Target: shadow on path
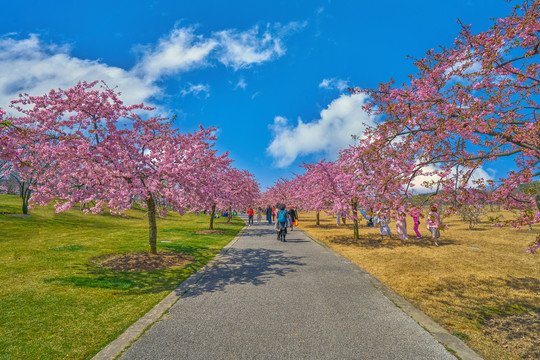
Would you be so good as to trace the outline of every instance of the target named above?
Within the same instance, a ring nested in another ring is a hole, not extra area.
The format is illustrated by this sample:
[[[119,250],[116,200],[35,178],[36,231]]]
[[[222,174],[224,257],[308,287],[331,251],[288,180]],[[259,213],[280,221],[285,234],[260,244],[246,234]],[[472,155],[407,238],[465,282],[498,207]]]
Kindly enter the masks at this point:
[[[261,249],[241,249],[231,248],[226,254],[223,259],[213,266],[211,269],[184,297],[197,296],[209,292],[224,291],[227,286],[238,284],[251,284],[256,286],[264,284],[276,276],[284,276],[289,273],[296,272],[296,267],[305,265],[301,257],[286,255],[284,251],[279,250]]]
[[[273,236],[273,238],[277,241],[276,236],[277,238],[277,230],[274,228],[268,229],[270,228],[259,228],[258,229],[256,225],[254,228],[249,228],[245,231],[244,235],[254,239],[257,241],[260,238],[265,238],[269,236]],[[288,230],[286,237],[287,242],[294,242],[298,243],[303,242],[309,242],[309,240],[304,239],[300,239],[302,233],[298,230],[293,230],[295,231]],[[296,237],[295,234],[300,234]]]

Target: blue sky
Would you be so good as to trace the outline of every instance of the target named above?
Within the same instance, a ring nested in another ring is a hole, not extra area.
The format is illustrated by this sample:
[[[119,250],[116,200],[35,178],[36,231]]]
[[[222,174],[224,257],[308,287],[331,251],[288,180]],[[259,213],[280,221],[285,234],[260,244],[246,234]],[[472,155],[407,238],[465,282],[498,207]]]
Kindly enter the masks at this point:
[[[472,24],[474,33],[486,30],[492,23],[491,18],[505,16],[516,3],[499,0],[408,0],[366,1],[362,0],[212,1],[63,1],[47,2],[35,0],[22,2],[9,1],[2,4],[3,17],[0,23],[0,107],[5,108],[21,92],[39,95],[52,88],[67,88],[79,81],[104,80],[111,87],[117,87],[126,103],[144,102],[155,106],[161,115],[179,115],[174,125],[183,131],[193,131],[199,124],[219,127],[217,148],[221,151],[230,151],[236,167],[250,170],[265,188],[281,177],[289,177],[292,172],[301,172],[297,164],[333,158],[338,150],[347,146],[351,133],[359,133],[369,119],[360,109],[365,100],[361,95],[351,96],[345,87],[374,87],[393,78],[402,83],[415,68],[407,56],[421,57],[427,50],[442,45],[450,45],[459,32],[458,17],[466,24]]]

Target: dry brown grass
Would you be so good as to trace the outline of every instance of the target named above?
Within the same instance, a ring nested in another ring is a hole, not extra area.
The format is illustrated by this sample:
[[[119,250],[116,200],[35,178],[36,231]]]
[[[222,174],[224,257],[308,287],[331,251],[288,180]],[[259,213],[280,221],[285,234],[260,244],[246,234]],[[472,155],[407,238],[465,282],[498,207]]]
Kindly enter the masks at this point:
[[[442,232],[438,247],[434,246],[424,224],[419,226],[424,239],[417,240],[414,236],[412,218],[408,219],[409,240],[405,246],[401,245],[395,234],[395,222],[391,223],[393,240],[386,238],[381,243],[378,228],[360,227],[360,241],[353,241],[352,222],[338,228],[333,217],[321,213],[321,226],[315,226],[315,213],[301,213],[299,227],[346,257],[373,275],[464,341],[486,359],[540,359],[540,348],[538,344],[540,329],[540,256],[527,254],[524,249],[540,232],[540,225],[533,226],[533,231],[508,228],[492,228],[486,220],[473,230],[468,230],[468,224],[453,216],[442,221],[450,226],[448,231]]]

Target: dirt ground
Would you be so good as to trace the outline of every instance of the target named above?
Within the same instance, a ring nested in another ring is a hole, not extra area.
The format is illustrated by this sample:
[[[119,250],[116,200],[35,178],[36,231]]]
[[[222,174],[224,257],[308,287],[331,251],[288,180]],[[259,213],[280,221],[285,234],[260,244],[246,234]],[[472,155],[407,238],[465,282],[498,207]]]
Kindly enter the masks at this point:
[[[193,232],[196,234],[217,234],[221,235],[226,233],[225,231],[216,229],[210,230],[212,229],[207,229],[205,230],[200,230]]]
[[[155,255],[151,255],[147,252],[132,252],[124,254],[109,255],[105,258],[100,258],[94,259],[100,266],[111,270],[133,272],[139,272],[182,267],[190,263],[196,259],[192,256],[181,253],[177,253],[160,251]]]

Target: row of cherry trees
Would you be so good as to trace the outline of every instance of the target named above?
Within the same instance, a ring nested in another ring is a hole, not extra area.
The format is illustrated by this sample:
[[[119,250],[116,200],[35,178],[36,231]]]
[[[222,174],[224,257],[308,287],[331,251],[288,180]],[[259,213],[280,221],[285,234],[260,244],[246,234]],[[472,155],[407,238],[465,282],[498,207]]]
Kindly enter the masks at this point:
[[[326,162],[304,165],[306,173],[291,180],[276,183],[270,192],[275,195],[286,189],[294,189],[295,201],[307,210],[328,211],[347,214],[355,220],[357,207],[386,212],[408,206],[415,185],[419,185],[419,178],[432,179],[424,183],[434,194],[431,199],[432,203],[448,204],[448,211],[452,212],[464,207],[491,202],[519,212],[519,218],[505,221],[494,219],[496,225],[509,224],[516,227],[540,222],[540,196],[517,191],[518,186],[529,183],[540,176],[540,130],[538,97],[540,90],[540,4],[533,0],[526,0],[520,5],[515,7],[509,16],[497,20],[489,30],[474,36],[469,26],[462,26],[462,31],[451,47],[428,51],[424,57],[415,61],[418,73],[410,75],[410,81],[397,86],[393,80],[379,85],[377,89],[349,89],[354,93],[367,93],[371,98],[365,108],[374,118],[376,126],[368,128],[356,144],[342,151],[336,163]],[[506,158],[510,169],[503,178],[496,181],[473,178],[476,171]],[[537,240],[530,248],[533,253],[540,245]]]
[[[202,128],[192,133],[184,134],[173,128],[171,122],[167,119],[150,116],[153,109],[142,104],[125,106],[116,92],[95,82],[89,83],[82,82],[67,90],[52,90],[44,96],[22,95],[11,104],[22,116],[8,117],[1,111],[0,132],[1,159],[4,163],[0,177],[13,173],[31,184],[31,204],[46,205],[53,200],[57,212],[65,211],[80,203],[86,213],[99,213],[107,209],[112,213],[121,213],[138,203],[148,211],[150,253],[156,253],[157,233],[156,216],[164,216],[171,210],[179,213],[223,210],[229,208],[241,208],[249,206],[258,196],[258,184],[250,173],[233,168],[228,153],[218,155],[213,146],[216,139],[213,128]]]

